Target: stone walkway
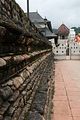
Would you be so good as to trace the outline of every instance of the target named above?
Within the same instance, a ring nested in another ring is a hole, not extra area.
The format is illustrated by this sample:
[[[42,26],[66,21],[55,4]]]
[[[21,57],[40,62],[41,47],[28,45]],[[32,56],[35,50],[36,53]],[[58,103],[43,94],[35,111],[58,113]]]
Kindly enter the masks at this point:
[[[65,60],[67,61],[57,61],[55,64],[55,94],[53,100],[53,106],[54,104],[53,109],[52,120],[80,120],[80,61],[69,61]]]

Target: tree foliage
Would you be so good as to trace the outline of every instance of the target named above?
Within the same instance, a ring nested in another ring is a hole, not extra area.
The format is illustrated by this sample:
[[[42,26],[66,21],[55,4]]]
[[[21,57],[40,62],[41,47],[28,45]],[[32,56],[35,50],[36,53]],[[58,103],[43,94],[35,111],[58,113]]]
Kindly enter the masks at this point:
[[[76,33],[76,34],[80,33],[80,27],[76,28],[78,27],[73,27],[70,29],[74,29]]]

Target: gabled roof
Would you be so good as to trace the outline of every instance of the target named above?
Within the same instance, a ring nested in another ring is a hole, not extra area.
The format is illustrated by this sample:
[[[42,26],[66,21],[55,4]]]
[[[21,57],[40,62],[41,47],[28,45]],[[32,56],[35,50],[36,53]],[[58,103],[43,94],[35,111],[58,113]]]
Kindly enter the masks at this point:
[[[51,32],[53,32],[52,28],[51,21],[47,20],[47,25]]]
[[[62,24],[58,29],[58,34],[61,35],[68,35],[69,33],[69,29],[66,25]]]
[[[44,21],[44,19],[40,16],[38,12],[30,12],[29,15],[31,22],[36,23],[34,22],[38,23],[36,22],[40,23],[43,23]]]
[[[47,38],[51,39],[57,37],[56,35],[49,30],[49,28],[44,28],[42,32],[44,36],[45,35]]]
[[[31,23],[32,21],[35,25],[44,36],[50,39],[51,39],[57,36],[53,33],[52,29],[51,22],[46,19],[47,18],[44,19],[40,16],[38,12],[30,12],[29,15],[29,19],[30,17]],[[46,27],[45,25],[46,22]]]

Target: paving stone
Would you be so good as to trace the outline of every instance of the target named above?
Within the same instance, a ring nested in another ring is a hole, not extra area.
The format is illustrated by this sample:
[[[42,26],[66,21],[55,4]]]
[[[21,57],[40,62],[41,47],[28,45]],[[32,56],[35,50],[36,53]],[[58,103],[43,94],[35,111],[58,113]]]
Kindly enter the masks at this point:
[[[55,64],[55,69],[56,67],[55,72],[55,93],[53,99],[53,105],[54,105],[53,109],[52,120],[54,119],[57,120],[57,119],[60,120],[76,120],[80,119],[80,99],[79,101],[80,97],[79,95],[80,93],[80,83],[79,85],[80,81],[79,82],[80,78],[80,74],[79,72],[80,70],[80,65],[79,67],[80,61],[71,60],[65,61],[65,60],[63,61],[57,61]],[[66,96],[66,100],[65,98]],[[64,88],[66,89],[63,89]]]

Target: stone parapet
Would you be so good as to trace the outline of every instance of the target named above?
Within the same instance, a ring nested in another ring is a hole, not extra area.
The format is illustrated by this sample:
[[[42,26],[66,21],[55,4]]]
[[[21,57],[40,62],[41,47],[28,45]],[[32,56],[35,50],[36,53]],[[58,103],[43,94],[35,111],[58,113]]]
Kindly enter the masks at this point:
[[[52,78],[50,80],[51,75],[51,71],[53,64],[53,57],[51,48],[52,48],[50,43],[41,33],[35,26],[36,25],[32,24],[18,4],[13,0],[0,0],[0,120],[23,120],[29,118],[29,116],[33,111],[34,106],[36,110],[34,114],[35,115],[38,111],[39,109],[39,114],[36,115],[42,118],[46,116],[49,104],[48,100],[50,95],[52,95],[51,91],[53,87],[52,88],[51,84],[53,85]],[[35,107],[35,103],[36,97],[37,94],[42,95],[42,101],[42,106],[38,108]],[[49,81],[51,81],[50,84],[49,85]],[[49,92],[50,90],[50,94],[49,96]],[[31,104],[34,103],[33,105]]]
[[[36,61],[34,62],[30,65],[29,66],[27,65],[24,70],[15,76],[11,79],[10,79],[6,82],[2,83],[0,86],[0,115],[1,116],[3,117],[3,120],[9,119],[12,120],[22,120],[22,117],[24,120],[25,115],[30,113],[29,112],[29,111],[32,105],[33,100],[37,90],[40,89],[40,85],[42,81],[42,77],[47,68],[48,65],[51,59],[50,60],[51,56],[50,58],[50,53],[47,54]],[[43,86],[45,90],[44,89],[44,96],[45,94],[47,98],[47,94],[45,92],[48,88],[47,87],[49,86],[46,86],[46,88]],[[46,79],[48,79],[47,77],[46,75]],[[44,81],[46,84],[46,85],[48,84]]]
[[[15,75],[19,73],[25,69],[27,65],[34,64],[32,63],[38,60],[47,53],[48,53],[52,50],[43,50],[41,51],[37,51],[32,53],[26,54],[16,55],[1,57],[0,60],[0,83],[2,83],[13,77]]]

